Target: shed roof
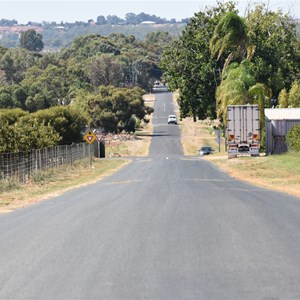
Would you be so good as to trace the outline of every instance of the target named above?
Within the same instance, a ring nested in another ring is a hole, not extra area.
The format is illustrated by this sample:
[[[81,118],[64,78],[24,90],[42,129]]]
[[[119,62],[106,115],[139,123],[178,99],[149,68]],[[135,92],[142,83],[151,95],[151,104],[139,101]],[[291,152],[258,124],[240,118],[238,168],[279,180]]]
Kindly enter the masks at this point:
[[[265,109],[265,117],[270,120],[300,120],[300,108],[272,108],[268,109]]]

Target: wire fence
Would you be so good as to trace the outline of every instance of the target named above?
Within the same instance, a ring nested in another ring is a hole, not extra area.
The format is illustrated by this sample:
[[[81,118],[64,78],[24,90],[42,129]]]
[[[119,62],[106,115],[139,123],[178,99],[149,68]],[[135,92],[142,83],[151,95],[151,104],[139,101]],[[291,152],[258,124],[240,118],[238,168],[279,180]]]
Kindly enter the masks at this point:
[[[95,143],[91,145],[84,143],[80,143],[81,144],[64,145],[40,149],[33,150],[25,152],[9,153],[0,154],[0,179],[11,178],[15,178],[19,183],[24,184],[29,180],[31,175],[39,170],[45,170],[54,168],[58,168],[63,165],[72,165],[76,161],[95,155]]]

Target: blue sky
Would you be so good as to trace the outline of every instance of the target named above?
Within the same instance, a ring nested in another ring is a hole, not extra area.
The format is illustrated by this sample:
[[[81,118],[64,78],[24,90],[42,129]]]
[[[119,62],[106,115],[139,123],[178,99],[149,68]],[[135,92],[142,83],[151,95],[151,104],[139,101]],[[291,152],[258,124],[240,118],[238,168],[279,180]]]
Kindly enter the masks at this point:
[[[0,19],[16,19],[19,24],[24,24],[30,21],[40,22],[45,21],[67,22],[82,21],[86,21],[90,19],[96,20],[97,16],[101,15],[105,16],[112,15],[116,15],[124,19],[126,13],[132,12],[137,14],[141,12],[169,19],[174,18],[178,20],[185,18],[191,17],[197,12],[204,9],[207,6],[212,6],[216,5],[216,0],[154,0],[151,1],[147,0],[131,1],[125,0],[106,0],[82,1],[66,0],[62,1],[56,0],[49,1],[45,0],[32,1],[20,0],[14,0],[6,1],[0,0]],[[256,3],[265,3],[269,5],[270,10],[274,10],[281,9],[295,18],[300,18],[300,0],[260,0],[241,0],[237,1],[240,15],[244,16],[247,6],[253,7]]]

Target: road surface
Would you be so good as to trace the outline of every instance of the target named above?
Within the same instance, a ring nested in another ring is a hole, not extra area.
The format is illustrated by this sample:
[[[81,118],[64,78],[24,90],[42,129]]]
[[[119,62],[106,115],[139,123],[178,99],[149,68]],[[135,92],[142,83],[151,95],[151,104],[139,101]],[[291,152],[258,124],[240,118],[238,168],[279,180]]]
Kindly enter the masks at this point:
[[[167,118],[174,110],[170,93],[157,94],[155,107],[153,139],[148,157],[138,158],[115,174],[97,183],[68,192],[63,195],[8,214],[0,215],[0,299],[65,299],[132,300],[151,299],[156,300],[199,299],[207,300],[300,299],[300,199],[285,194],[263,189],[234,180],[200,157],[184,157],[180,143],[180,125],[167,125]]]

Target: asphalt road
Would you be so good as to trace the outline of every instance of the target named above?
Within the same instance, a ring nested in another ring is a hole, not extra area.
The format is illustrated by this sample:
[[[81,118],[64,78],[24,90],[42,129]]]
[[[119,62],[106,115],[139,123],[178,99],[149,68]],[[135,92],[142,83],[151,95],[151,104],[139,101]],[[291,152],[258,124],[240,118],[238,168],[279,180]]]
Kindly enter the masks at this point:
[[[183,157],[180,143],[179,126],[166,124],[168,114],[174,112],[170,93],[157,95],[153,140],[148,157],[132,159],[134,161],[112,176],[95,184],[68,192],[61,196],[8,214],[0,215],[0,299],[98,299],[133,300],[150,299],[173,300],[182,299],[251,300],[300,299],[300,199],[295,197],[259,188],[234,180],[200,157]]]

